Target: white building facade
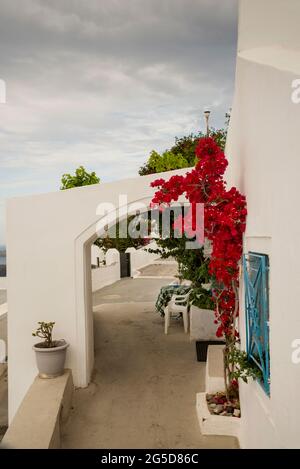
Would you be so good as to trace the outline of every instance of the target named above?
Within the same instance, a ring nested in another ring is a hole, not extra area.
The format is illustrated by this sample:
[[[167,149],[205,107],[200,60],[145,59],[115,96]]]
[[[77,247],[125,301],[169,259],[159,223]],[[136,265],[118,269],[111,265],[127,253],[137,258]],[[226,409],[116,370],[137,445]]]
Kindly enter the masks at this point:
[[[295,341],[300,338],[300,265],[299,258],[300,222],[298,218],[300,197],[300,95],[297,90],[300,78],[300,0],[239,0],[239,34],[235,93],[226,151],[230,164],[226,175],[229,186],[234,185],[247,197],[248,213],[247,228],[244,240],[244,253],[253,252],[266,256],[269,262],[268,279],[268,349],[270,364],[270,393],[258,381],[240,385],[242,415],[240,444],[244,448],[300,448],[299,422],[300,416],[300,365],[293,358]],[[72,369],[76,386],[88,385],[93,365],[93,330],[91,292],[91,245],[97,237],[96,227],[100,217],[97,208],[100,202],[109,202],[119,207],[119,194],[127,194],[129,204],[142,202],[148,207],[154,193],[149,183],[158,176],[153,175],[107,184],[102,184],[49,194],[13,199],[8,202],[7,234],[8,244],[8,294],[9,414],[12,419],[37,372],[32,347],[34,340],[31,335],[38,321],[57,321],[56,334],[70,342],[67,366]],[[246,349],[245,283],[241,275],[241,299],[240,324],[242,347]],[[165,173],[160,176],[168,179],[171,173]],[[171,172],[184,175],[186,170]]]
[[[244,240],[244,253],[254,252],[266,257],[269,263],[268,278],[268,307],[269,321],[264,326],[269,330],[270,394],[257,382],[240,385],[242,417],[241,446],[245,448],[300,448],[299,420],[300,416],[300,363],[294,360],[296,340],[300,338],[300,256],[299,251],[300,229],[299,213],[300,191],[299,177],[300,171],[300,105],[299,101],[300,69],[300,2],[296,0],[239,0],[239,34],[237,58],[235,93],[226,151],[229,161],[227,176],[228,183],[239,188],[247,197],[248,212],[247,227]],[[243,349],[247,347],[245,297],[246,284],[241,275],[241,302],[240,325]]]

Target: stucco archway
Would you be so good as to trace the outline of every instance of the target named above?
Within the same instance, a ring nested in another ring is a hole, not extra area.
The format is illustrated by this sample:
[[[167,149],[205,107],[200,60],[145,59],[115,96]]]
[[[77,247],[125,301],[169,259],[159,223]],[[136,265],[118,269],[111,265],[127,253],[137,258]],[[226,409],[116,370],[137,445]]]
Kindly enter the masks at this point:
[[[87,312],[91,310],[90,298],[85,293],[90,280],[89,274],[90,262],[88,247],[96,236],[95,227],[100,218],[97,214],[97,208],[102,201],[112,203],[115,207],[119,207],[119,194],[126,194],[128,206],[135,202],[144,201],[147,205],[154,195],[154,189],[149,184],[158,177],[154,174],[105,184],[100,184],[47,194],[12,199],[8,201],[7,211],[8,291],[9,312],[8,316],[9,370],[9,417],[11,421],[25,394],[37,373],[34,355],[32,351],[33,340],[32,332],[38,321],[56,321],[55,337],[64,337],[70,344],[66,366],[72,369],[75,386],[83,387],[88,384],[92,367],[91,343],[87,339],[91,333],[90,322]],[[185,169],[160,174],[164,179],[176,174],[185,174]]]
[[[94,357],[93,324],[92,300],[91,295],[92,290],[91,285],[91,245],[97,238],[103,234],[104,230],[97,229],[100,219],[96,223],[89,227],[76,239],[75,248],[75,253],[76,259],[75,263],[76,275],[76,303],[77,313],[76,311],[78,338],[78,362],[77,366],[78,380],[78,385],[83,388],[89,384],[93,369]],[[145,207],[141,213],[147,212],[150,208],[151,197],[147,197],[140,199],[131,201],[131,204],[116,207],[114,213],[118,214],[120,209],[123,212],[130,213],[130,206],[140,205]],[[124,215],[118,218],[118,221],[121,221],[128,216]]]

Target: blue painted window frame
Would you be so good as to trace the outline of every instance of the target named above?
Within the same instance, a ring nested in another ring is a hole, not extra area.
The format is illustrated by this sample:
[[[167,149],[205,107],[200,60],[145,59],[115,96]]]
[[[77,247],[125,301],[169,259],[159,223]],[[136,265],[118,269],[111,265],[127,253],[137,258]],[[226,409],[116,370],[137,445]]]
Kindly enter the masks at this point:
[[[243,256],[244,283],[245,287],[246,328],[246,348],[248,359],[254,363],[260,370],[262,374],[261,384],[266,393],[270,396],[270,362],[269,339],[269,259],[268,255],[254,252],[250,252]]]

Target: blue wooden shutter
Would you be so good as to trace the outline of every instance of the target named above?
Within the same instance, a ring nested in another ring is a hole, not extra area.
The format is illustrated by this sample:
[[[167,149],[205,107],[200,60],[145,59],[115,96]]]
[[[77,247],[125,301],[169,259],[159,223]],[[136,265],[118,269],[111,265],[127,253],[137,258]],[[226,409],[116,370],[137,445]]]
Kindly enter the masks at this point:
[[[269,264],[268,255],[250,252],[243,257],[244,273],[245,296],[246,318],[246,339],[247,353],[249,360],[254,362],[261,371],[262,375],[262,379],[261,383],[268,396],[270,393],[270,366],[269,343],[269,284],[268,280]]]

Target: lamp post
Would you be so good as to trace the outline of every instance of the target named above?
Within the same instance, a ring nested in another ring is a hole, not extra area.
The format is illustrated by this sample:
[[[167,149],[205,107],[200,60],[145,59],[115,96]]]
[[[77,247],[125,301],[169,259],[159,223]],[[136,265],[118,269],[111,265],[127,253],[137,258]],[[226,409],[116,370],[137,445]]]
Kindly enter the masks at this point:
[[[206,110],[205,112],[204,110],[204,114],[206,122],[206,135],[208,138],[209,134],[209,124],[210,110]]]

